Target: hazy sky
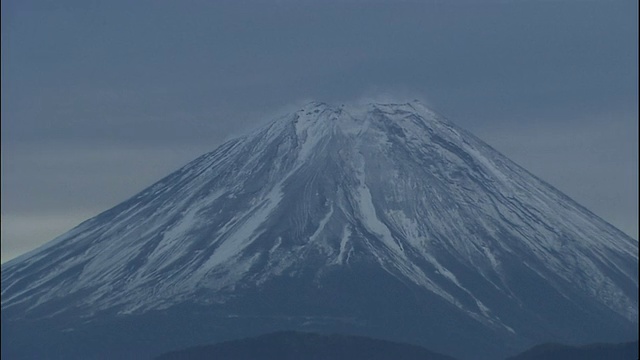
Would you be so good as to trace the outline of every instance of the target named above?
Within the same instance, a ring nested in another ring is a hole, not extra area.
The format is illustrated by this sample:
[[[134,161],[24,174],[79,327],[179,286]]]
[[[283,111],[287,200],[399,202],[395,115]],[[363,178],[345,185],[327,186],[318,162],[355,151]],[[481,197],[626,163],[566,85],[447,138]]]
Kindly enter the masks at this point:
[[[620,1],[260,1],[44,1],[2,0],[2,191],[2,262],[43,243],[83,221],[115,205],[228,138],[243,133],[294,105],[311,99],[336,103],[365,98],[421,99],[439,113],[479,136],[498,150],[633,237],[638,239],[638,0]]]

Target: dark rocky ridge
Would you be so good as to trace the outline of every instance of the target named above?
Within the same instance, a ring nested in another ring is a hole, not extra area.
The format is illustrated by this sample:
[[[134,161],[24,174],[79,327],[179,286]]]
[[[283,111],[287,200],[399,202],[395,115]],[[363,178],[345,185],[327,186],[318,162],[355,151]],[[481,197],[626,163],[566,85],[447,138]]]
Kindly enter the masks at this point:
[[[362,337],[332,334],[328,335],[294,332],[278,332],[252,338],[230,341],[213,345],[201,346],[165,354],[158,356],[153,360],[203,360],[207,359],[226,360],[351,360],[356,359],[379,360],[455,360],[454,358],[432,352],[417,346]]]
[[[542,344],[515,356],[511,357],[505,360],[625,360],[638,359],[639,354],[638,345],[638,341],[630,342],[615,344],[592,344],[580,346],[572,346],[560,344]]]

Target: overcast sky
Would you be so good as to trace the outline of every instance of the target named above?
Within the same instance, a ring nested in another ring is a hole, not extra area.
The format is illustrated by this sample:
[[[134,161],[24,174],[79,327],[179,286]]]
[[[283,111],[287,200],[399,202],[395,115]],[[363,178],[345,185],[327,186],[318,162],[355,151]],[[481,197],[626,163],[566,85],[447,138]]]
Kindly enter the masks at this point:
[[[295,105],[311,99],[339,103],[365,98],[420,99],[444,116],[468,130],[634,238],[638,239],[638,0],[620,1],[253,1],[44,1],[2,0],[2,198],[2,262],[35,247],[124,200],[203,153],[214,149],[225,139],[242,134]]]

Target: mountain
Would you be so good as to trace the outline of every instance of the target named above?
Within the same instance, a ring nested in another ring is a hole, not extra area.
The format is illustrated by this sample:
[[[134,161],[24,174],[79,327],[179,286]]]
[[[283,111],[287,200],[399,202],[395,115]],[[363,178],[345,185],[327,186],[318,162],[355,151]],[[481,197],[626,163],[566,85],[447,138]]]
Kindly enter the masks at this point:
[[[638,359],[638,341],[616,344],[593,344],[581,346],[573,346],[558,344],[547,344],[539,345],[516,356],[508,358],[507,360],[617,360]]]
[[[160,355],[154,360],[203,360],[207,359],[226,360],[349,360],[357,359],[378,360],[456,360],[451,357],[434,353],[418,346],[355,336],[314,334],[314,333],[288,332],[272,333],[252,338],[230,341],[212,345],[196,347]]]
[[[200,157],[121,204],[85,222],[42,247],[2,265],[2,355],[11,358],[139,358],[196,345],[247,337],[280,330],[295,330],[352,334],[415,344],[462,359],[500,359],[543,342],[587,343],[627,341],[638,337],[638,243],[462,129],[416,102],[410,103],[334,106],[313,102],[245,136],[230,141]]]

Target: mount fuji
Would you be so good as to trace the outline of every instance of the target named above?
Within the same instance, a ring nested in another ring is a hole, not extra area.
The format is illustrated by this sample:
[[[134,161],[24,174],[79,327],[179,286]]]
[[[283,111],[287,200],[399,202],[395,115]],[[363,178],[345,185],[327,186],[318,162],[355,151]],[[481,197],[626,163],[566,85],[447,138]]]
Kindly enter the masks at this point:
[[[638,335],[638,243],[469,133],[418,103],[333,106],[314,102],[247,135],[224,143],[119,205],[87,221],[41,247],[2,265],[2,356],[6,359],[48,358],[57,359],[143,358],[186,347],[285,330],[348,333],[417,344],[462,359],[499,359],[543,342],[584,343],[636,340]]]

